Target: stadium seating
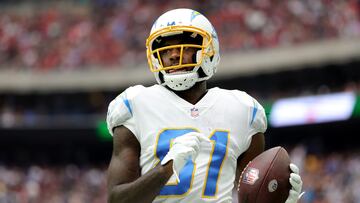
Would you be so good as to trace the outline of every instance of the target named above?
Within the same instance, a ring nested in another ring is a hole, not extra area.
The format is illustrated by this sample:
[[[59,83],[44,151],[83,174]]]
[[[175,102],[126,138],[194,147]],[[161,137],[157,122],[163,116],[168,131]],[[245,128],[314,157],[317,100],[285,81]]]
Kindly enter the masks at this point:
[[[71,4],[64,8],[51,6],[46,7],[46,1],[41,4],[41,8],[34,7],[27,12],[22,12],[21,7],[15,12],[17,5],[9,3],[2,10],[0,17],[0,68],[31,71],[67,70],[96,68],[119,68],[123,64],[135,63],[139,61],[145,61],[145,40],[152,24],[157,14],[175,7],[190,7],[199,10],[208,16],[219,33],[222,51],[227,52],[237,50],[247,51],[280,46],[290,46],[296,44],[326,39],[360,37],[360,11],[358,2],[354,0],[338,1],[333,0],[323,1],[318,0],[314,1],[278,1],[272,0],[250,1],[236,1],[232,0],[220,1],[213,0],[200,2],[187,0],[181,1],[141,1],[96,1],[92,3],[82,4],[75,7]]]

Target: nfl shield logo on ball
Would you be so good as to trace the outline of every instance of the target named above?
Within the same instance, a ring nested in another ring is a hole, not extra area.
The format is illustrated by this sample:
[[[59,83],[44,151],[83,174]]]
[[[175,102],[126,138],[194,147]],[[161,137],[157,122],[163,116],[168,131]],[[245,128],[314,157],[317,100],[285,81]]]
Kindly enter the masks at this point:
[[[245,173],[244,173],[242,178],[242,182],[246,184],[253,185],[259,178],[259,171],[258,169],[249,167],[249,168],[246,169]]]

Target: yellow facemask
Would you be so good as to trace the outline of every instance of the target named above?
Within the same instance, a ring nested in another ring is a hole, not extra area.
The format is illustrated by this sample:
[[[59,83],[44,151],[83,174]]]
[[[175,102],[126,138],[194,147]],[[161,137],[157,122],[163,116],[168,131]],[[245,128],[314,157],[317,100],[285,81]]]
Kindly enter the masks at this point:
[[[168,26],[158,30],[150,35],[146,41],[147,52],[147,56],[149,67],[152,72],[156,72],[183,68],[190,67],[200,66],[204,57],[207,56],[211,57],[215,54],[214,49],[212,46],[212,36],[208,33],[202,29],[190,26]],[[171,45],[158,48],[153,50],[152,47],[153,42],[159,37],[163,37],[175,35],[185,33],[183,32],[187,32],[194,33],[202,37],[202,45],[192,44],[185,44]],[[171,66],[164,67],[161,57],[160,52],[175,48],[180,50],[180,59],[179,64]],[[195,48],[200,51],[200,58],[197,54],[195,63],[191,63],[183,64],[183,56],[184,48],[188,47]]]

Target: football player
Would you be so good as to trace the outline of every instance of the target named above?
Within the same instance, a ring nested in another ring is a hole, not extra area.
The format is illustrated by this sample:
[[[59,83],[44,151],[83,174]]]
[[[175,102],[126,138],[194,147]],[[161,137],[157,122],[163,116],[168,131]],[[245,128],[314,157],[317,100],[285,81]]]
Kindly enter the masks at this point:
[[[108,109],[107,122],[109,131],[113,136],[113,152],[108,171],[108,196],[109,202],[143,203],[148,202],[182,202],[186,203],[195,202],[232,202],[232,190],[239,177],[240,173],[249,161],[259,154],[264,151],[264,133],[267,127],[267,123],[263,107],[253,98],[244,92],[237,90],[227,90],[215,87],[207,90],[206,81],[214,75],[220,59],[218,36],[214,28],[207,18],[198,12],[190,9],[175,9],[165,13],[156,20],[146,41],[147,57],[150,69],[154,74],[158,84],[148,87],[139,85],[128,88],[111,102]],[[296,166],[291,165],[293,171],[290,180],[292,186],[286,203],[296,203],[303,185]]]

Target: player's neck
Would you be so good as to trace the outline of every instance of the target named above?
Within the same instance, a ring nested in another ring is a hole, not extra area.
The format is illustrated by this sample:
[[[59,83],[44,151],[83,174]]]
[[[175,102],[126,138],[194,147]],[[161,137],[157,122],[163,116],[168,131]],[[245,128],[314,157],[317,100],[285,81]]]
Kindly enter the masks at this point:
[[[192,104],[196,104],[206,93],[207,92],[207,88],[206,81],[202,81],[197,83],[193,86],[193,87],[187,90],[183,91],[173,91],[174,93],[183,99],[187,101]]]

